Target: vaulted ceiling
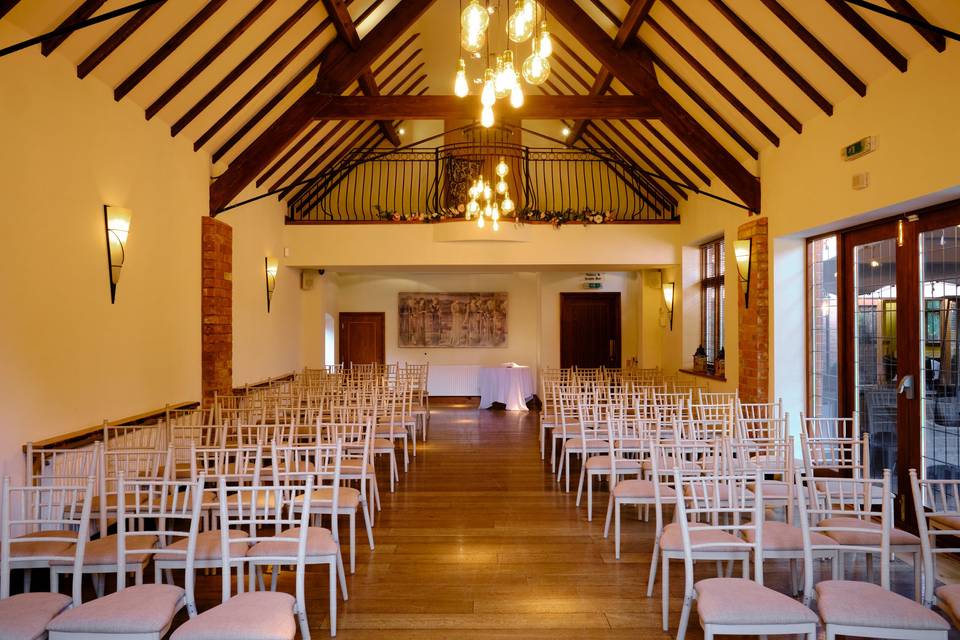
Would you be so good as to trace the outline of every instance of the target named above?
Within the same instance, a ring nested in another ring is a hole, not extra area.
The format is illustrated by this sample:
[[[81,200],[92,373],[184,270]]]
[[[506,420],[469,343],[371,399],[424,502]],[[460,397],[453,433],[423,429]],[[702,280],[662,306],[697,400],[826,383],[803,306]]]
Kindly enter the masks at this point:
[[[453,106],[440,97],[411,103],[377,96],[450,95],[458,50],[459,0],[161,0],[129,13],[0,59],[0,64],[16,64],[16,56],[58,53],[74,63],[79,78],[94,78],[112,88],[115,100],[129,100],[143,107],[147,120],[158,121],[211,157],[217,179],[211,185],[211,211],[220,210],[251,185],[261,190],[276,190],[311,178],[352,147],[412,143],[398,134],[398,123],[427,108],[438,117],[449,117]],[[866,95],[872,82],[884,74],[906,72],[913,57],[956,45],[933,33],[838,0],[543,0],[555,42],[550,81],[539,88],[546,96],[595,96],[594,101],[534,99],[527,112],[564,121],[539,122],[537,128],[557,135],[564,124],[572,129],[567,144],[617,147],[646,170],[665,177],[663,188],[683,199],[692,188],[719,191],[720,182],[750,209],[759,209],[758,155],[781,144],[815,118],[830,117],[839,103]],[[133,4],[134,0],[0,0],[0,15],[31,36]],[[874,0],[885,8],[955,30],[960,29],[960,3],[953,0]],[[297,189],[283,189],[281,197],[295,195]]]

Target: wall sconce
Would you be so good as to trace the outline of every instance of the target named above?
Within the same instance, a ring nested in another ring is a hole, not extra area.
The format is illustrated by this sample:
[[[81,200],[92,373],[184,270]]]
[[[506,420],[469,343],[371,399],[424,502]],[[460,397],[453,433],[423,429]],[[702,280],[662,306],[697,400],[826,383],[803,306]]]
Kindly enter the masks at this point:
[[[662,283],[662,291],[664,300],[669,318],[669,325],[671,332],[673,327],[675,292],[675,282]]]
[[[132,214],[130,209],[104,205],[104,219],[107,249],[111,304],[115,304],[116,289],[125,259],[125,250],[127,242]]]
[[[734,243],[734,249],[737,268],[740,280],[744,285],[744,307],[749,309],[749,288],[751,271],[752,251],[752,239],[746,239],[744,240],[736,240]]]
[[[265,264],[266,292],[267,312],[270,313],[271,302],[276,286],[276,279],[278,271],[278,260],[275,258],[265,257]]]

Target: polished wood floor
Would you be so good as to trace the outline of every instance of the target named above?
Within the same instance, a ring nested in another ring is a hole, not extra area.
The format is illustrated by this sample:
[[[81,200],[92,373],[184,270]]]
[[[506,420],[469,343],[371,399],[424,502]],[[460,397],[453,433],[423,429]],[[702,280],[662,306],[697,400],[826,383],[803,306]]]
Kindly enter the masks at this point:
[[[585,507],[575,507],[575,492],[566,495],[550,476],[549,461],[539,461],[536,413],[482,411],[466,406],[434,407],[428,440],[392,495],[383,487],[383,507],[374,530],[376,549],[373,553],[361,542],[356,574],[348,577],[350,600],[340,603],[338,639],[515,638],[533,639],[675,637],[682,585],[682,567],[674,567],[671,630],[667,634],[660,629],[659,594],[649,600],[644,593],[652,543],[652,525],[625,516],[624,553],[620,562],[613,559],[612,541],[602,537],[606,492],[598,491],[593,522],[587,522]],[[329,637],[325,573],[311,573],[308,579],[309,615],[314,639]],[[200,576],[197,595],[201,611],[218,603],[219,576]],[[773,561],[768,566],[768,585],[784,589],[785,574]],[[912,591],[911,568],[897,562],[895,582]],[[688,638],[703,638],[694,616]],[[280,586],[293,593],[288,575]],[[710,576],[714,567],[704,567],[704,577]]]

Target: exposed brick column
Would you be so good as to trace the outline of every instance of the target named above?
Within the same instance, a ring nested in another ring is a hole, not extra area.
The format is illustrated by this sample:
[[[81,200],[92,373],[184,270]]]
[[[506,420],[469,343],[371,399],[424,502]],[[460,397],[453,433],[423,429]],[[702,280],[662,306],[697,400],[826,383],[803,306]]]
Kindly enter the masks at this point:
[[[767,402],[769,389],[769,278],[767,218],[762,217],[743,224],[738,229],[738,239],[752,239],[752,250],[750,271],[749,308],[744,308],[743,283],[738,287],[739,363],[739,395],[744,402]]]
[[[202,255],[201,260],[202,282],[201,312],[202,320],[202,394],[205,404],[215,393],[232,394],[232,228],[227,224],[205,215],[202,219]]]

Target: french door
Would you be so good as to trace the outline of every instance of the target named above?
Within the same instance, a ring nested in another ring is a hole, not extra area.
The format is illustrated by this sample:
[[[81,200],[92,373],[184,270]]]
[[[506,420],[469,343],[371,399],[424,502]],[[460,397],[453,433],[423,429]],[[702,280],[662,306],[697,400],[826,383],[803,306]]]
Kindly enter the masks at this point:
[[[869,464],[872,476],[877,477],[890,468],[897,500],[896,517],[909,524],[910,512],[908,472],[912,468],[928,478],[960,477],[960,369],[958,365],[957,313],[960,290],[960,207],[956,203],[904,217],[850,230],[841,234],[841,282],[840,399],[843,415],[858,413],[861,431],[870,434]]]

